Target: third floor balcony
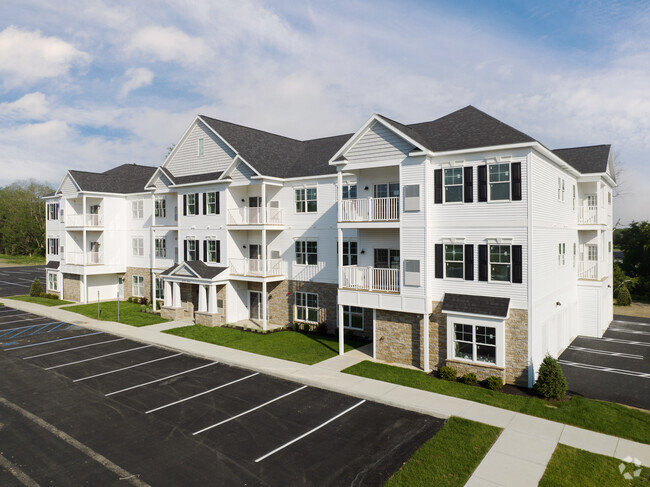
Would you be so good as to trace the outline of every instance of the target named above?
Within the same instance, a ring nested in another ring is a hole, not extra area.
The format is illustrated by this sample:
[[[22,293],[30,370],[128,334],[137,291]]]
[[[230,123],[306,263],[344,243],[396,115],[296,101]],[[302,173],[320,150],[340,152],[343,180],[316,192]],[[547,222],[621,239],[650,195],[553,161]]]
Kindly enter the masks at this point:
[[[376,198],[372,197],[355,199],[341,199],[340,222],[399,222],[399,197],[395,196],[393,197],[382,197]]]

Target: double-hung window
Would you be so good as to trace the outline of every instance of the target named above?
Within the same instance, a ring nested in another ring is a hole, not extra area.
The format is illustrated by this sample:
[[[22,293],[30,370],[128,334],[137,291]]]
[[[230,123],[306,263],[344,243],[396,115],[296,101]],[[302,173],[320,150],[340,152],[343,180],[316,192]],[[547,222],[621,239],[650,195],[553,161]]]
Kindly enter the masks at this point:
[[[510,163],[495,163],[493,164],[489,164],[488,168],[489,186],[489,198],[491,201],[504,200],[510,200],[510,186],[511,182],[510,177]]]
[[[342,187],[342,197],[344,200],[351,199],[357,199],[357,184],[355,184],[345,183]]]
[[[59,253],[59,239],[57,238],[49,238],[48,241],[48,254],[53,255],[58,255]]]
[[[135,219],[143,219],[143,200],[134,200],[136,201],[132,201],[132,218]]]
[[[48,273],[48,282],[47,286],[48,290],[53,291],[58,291],[58,274],[53,272],[52,273]]]
[[[156,277],[155,280],[155,296],[157,300],[160,300],[164,299],[164,286],[162,278]]]
[[[354,306],[343,306],[343,320],[344,328],[349,328],[361,330],[363,329],[363,308]]]
[[[186,211],[187,215],[198,215],[198,204],[196,196],[196,194],[192,193],[186,195]]]
[[[159,217],[164,218],[166,217],[166,203],[165,199],[161,198],[155,200],[155,217]]]
[[[163,237],[159,237],[155,239],[155,256],[158,257],[165,258],[166,256],[166,239]]]
[[[143,238],[141,237],[133,237],[132,240],[132,250],[133,256],[143,256],[144,254],[144,245]]]
[[[218,263],[217,246],[217,240],[212,239],[206,241],[206,249],[207,251],[206,262],[214,263]]]
[[[511,245],[489,245],[489,252],[490,274],[490,281],[496,281],[511,282]]]
[[[565,263],[566,244],[564,243],[558,243],[558,264],[560,265],[564,265]]]
[[[358,263],[358,243],[355,241],[343,241],[343,266],[356,266]]]
[[[496,328],[492,327],[458,323],[454,323],[454,356],[459,359],[492,364],[496,364]]]
[[[204,154],[204,138],[199,138],[198,141],[198,156],[203,156]]]
[[[144,277],[140,276],[134,275],[132,279],[132,295],[136,297],[144,297],[145,294],[144,289]]]
[[[296,264],[307,265],[317,265],[318,261],[317,245],[317,241],[307,241],[299,240],[295,242]]]
[[[463,170],[462,166],[457,168],[444,168],[444,188],[445,202],[463,202]]]
[[[463,279],[464,275],[464,262],[463,245],[446,244],[444,249],[445,267],[445,278],[454,278]]]
[[[207,192],[204,197],[206,198],[206,207],[207,213],[208,215],[212,215],[217,214],[217,192]]]
[[[189,240],[186,240],[187,248],[187,259],[188,261],[192,261],[199,260],[198,256],[197,241],[193,239]]]
[[[50,220],[58,220],[59,208],[59,203],[51,203],[47,205],[47,219]]]
[[[295,190],[296,212],[300,213],[311,212],[317,212],[317,188],[314,187],[310,188],[299,188]]]
[[[301,321],[313,323],[318,323],[318,295],[314,293],[295,292],[295,316],[297,321]]]
[[[598,259],[598,246],[594,244],[588,244],[586,245],[587,249],[587,259],[590,261],[597,261]]]

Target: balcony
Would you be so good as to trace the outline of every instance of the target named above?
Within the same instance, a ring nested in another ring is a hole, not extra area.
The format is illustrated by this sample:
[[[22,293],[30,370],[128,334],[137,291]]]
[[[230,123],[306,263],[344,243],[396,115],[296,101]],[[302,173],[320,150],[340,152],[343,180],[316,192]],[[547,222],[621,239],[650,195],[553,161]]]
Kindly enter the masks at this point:
[[[267,207],[266,210],[266,221],[263,222],[263,216],[264,208],[260,207],[242,207],[228,210],[228,225],[284,225],[283,210],[284,209]]]
[[[578,279],[588,279],[595,280],[599,279],[598,268],[598,261],[578,261]]]
[[[85,258],[83,252],[66,252],[65,257],[65,263],[71,265],[99,265],[103,264],[103,253],[94,251],[90,251],[85,253]]]
[[[88,214],[84,215],[80,214],[70,214],[66,216],[65,223],[66,227],[103,227],[103,214]]]
[[[234,275],[250,277],[269,277],[284,276],[286,273],[284,269],[284,262],[280,259],[267,259],[266,262],[262,259],[255,259],[245,258],[243,259],[229,259],[230,273]]]
[[[345,199],[340,201],[341,207],[340,222],[395,222],[399,221],[399,197],[370,198],[361,199]]]
[[[399,269],[387,268],[360,267],[348,266],[343,266],[341,274],[341,281],[338,287],[342,288],[366,291],[374,292],[399,293]]]
[[[577,207],[578,213],[578,223],[586,225],[594,225],[599,224],[599,210],[598,206],[581,205]]]

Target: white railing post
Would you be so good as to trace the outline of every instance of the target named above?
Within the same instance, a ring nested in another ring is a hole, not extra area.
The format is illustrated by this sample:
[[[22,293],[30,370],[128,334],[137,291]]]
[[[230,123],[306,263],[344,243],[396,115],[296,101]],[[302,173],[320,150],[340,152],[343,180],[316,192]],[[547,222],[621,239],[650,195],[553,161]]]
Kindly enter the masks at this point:
[[[368,267],[368,277],[367,282],[368,280],[369,291],[373,291],[374,283],[374,276],[373,269],[372,267]]]

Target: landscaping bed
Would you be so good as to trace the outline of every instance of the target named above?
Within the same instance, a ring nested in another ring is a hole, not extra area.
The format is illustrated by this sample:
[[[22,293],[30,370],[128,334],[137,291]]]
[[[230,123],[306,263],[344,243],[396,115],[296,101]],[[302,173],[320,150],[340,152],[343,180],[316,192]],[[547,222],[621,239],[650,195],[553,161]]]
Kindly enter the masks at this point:
[[[11,299],[25,302],[29,302],[41,305],[48,306],[57,306],[71,304],[74,302],[59,299],[43,297],[37,297],[26,295],[18,295],[16,296],[12,296],[8,299]]]
[[[120,301],[119,306],[120,316],[118,321],[117,310],[117,301],[99,302],[100,316],[98,319],[98,303],[87,304],[63,307],[62,309],[80,314],[93,319],[97,319],[104,321],[113,321],[138,327],[161,323],[169,321],[155,314],[142,311],[147,308],[140,304],[123,301]]]
[[[556,401],[546,401],[537,397],[507,394],[502,392],[489,390],[479,386],[471,386],[456,382],[441,380],[421,371],[368,361],[364,361],[341,371],[350,374],[370,378],[473,401],[534,416],[644,443],[650,443],[650,412],[630,408],[614,403],[589,399],[579,396],[573,396],[570,400]]]
[[[322,335],[310,332],[282,331],[266,334],[244,331],[239,329],[223,327],[210,327],[199,325],[191,325],[164,331],[167,333],[183,337],[277,358],[311,365],[338,355],[338,337],[330,335]],[[346,338],[345,343],[345,352],[369,343],[360,339]]]

